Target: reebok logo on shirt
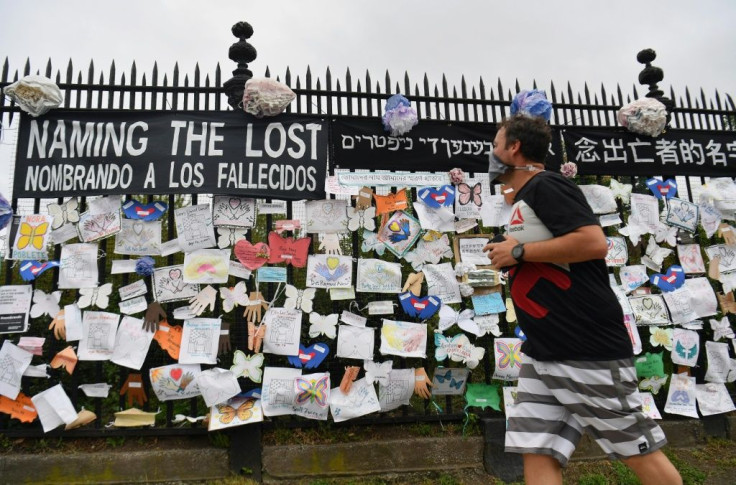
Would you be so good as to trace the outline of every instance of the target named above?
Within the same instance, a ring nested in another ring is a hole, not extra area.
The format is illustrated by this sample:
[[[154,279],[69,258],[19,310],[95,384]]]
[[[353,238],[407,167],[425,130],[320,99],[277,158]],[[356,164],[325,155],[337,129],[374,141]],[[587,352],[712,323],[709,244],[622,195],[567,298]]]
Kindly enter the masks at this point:
[[[513,213],[511,217],[510,224],[511,225],[515,225],[522,224],[524,223],[524,219],[522,215],[520,206],[517,206]]]

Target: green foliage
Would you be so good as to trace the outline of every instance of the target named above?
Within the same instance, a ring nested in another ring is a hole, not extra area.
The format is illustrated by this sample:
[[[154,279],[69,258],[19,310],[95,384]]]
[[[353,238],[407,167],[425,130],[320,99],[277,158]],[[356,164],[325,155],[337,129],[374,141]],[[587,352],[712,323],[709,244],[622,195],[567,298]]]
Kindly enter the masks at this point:
[[[209,440],[211,444],[217,448],[221,448],[228,449],[230,445],[230,439],[228,435],[222,432],[212,432],[207,435]]]
[[[112,436],[107,438],[106,439],[106,443],[109,447],[114,448],[118,448],[124,445],[126,438],[123,436]]]
[[[681,475],[683,481],[683,485],[700,485],[704,484],[707,477],[707,473],[700,469],[681,459],[670,450],[665,449],[664,452]]]

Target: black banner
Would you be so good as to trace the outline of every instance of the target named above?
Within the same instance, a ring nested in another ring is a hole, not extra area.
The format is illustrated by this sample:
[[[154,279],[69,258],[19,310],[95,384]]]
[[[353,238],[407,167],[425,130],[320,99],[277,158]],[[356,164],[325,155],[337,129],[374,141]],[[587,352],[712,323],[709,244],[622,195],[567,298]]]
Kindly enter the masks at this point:
[[[325,197],[324,184],[327,168],[328,124],[320,118],[284,115],[277,118],[258,119],[241,112],[88,111],[57,110],[36,119],[23,114],[20,124],[14,183],[14,197],[58,197],[72,195],[203,193],[228,194],[281,199],[320,199]]]
[[[403,136],[393,137],[384,131],[380,119],[340,119],[332,122],[333,165],[340,168],[403,171],[445,171],[457,166],[467,172],[487,172],[492,143],[496,133],[496,125],[490,123],[472,122],[452,122],[421,120],[411,131]],[[558,136],[554,136],[546,162],[548,166],[556,168],[561,164],[562,148]]]
[[[732,177],[736,171],[736,132],[702,132],[682,130],[668,130],[665,134],[655,138],[642,135],[637,135],[621,129],[595,129],[582,128],[562,130],[568,160],[577,164],[579,174],[602,175],[635,175],[649,176],[656,175],[679,176],[725,176]]]

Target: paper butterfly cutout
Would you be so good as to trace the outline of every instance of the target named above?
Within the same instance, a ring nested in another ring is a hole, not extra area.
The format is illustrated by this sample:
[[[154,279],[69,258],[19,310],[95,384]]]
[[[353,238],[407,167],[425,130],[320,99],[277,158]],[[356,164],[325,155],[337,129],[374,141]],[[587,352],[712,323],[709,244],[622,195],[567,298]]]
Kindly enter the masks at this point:
[[[362,252],[368,252],[374,250],[380,257],[385,253],[386,247],[384,243],[378,239],[377,234],[371,231],[367,230],[363,232],[363,240],[361,248]]]
[[[17,248],[20,249],[24,249],[30,245],[39,250],[43,249],[45,241],[44,238],[48,232],[49,224],[50,223],[44,222],[34,226],[26,222],[21,222],[18,230],[20,235],[18,239]]]
[[[439,309],[439,320],[438,327],[441,332],[446,330],[455,324],[456,324],[463,330],[471,333],[478,336],[481,333],[477,323],[471,319],[476,315],[473,310],[469,309],[458,311],[449,306],[445,305]]]
[[[101,309],[103,309],[107,307],[109,303],[109,297],[112,291],[112,283],[106,283],[99,287],[93,288],[83,288],[79,290],[80,296],[78,303],[79,308],[86,308],[91,306],[95,306]]]
[[[122,209],[127,218],[137,220],[154,221],[160,218],[166,211],[168,207],[167,203],[159,201],[148,203],[142,203],[134,199],[130,199],[123,204]]]
[[[638,225],[630,220],[628,226],[622,227],[618,230],[619,234],[629,237],[631,244],[635,246],[639,244],[642,235],[646,234],[650,231],[648,228],[642,225]]]
[[[309,318],[310,323],[309,334],[310,338],[315,338],[320,335],[324,335],[330,339],[336,339],[336,331],[339,315],[337,314],[321,315],[315,312],[311,312]]]
[[[455,198],[455,188],[451,185],[444,185],[438,188],[428,187],[420,189],[417,194],[420,199],[429,207],[433,208],[446,207],[453,207]]]
[[[670,199],[676,195],[678,187],[676,181],[673,179],[668,179],[664,181],[654,178],[646,180],[646,184],[650,190],[657,199]]]
[[[253,271],[267,263],[270,257],[270,250],[269,246],[262,242],[256,243],[255,245],[246,240],[239,240],[234,247],[234,253],[239,262],[246,268]]]
[[[654,234],[656,242],[660,243],[664,242],[671,246],[675,246],[677,243],[677,238],[678,228],[674,226],[670,226],[666,224],[660,223],[657,227]]]
[[[295,309],[300,310],[305,313],[311,313],[313,308],[313,302],[316,292],[316,288],[298,289],[292,285],[287,284],[285,287],[286,300],[284,304],[284,308],[289,309]]]
[[[448,385],[449,387],[457,389],[461,389],[464,384],[466,379],[462,379],[456,380],[453,376],[452,370],[448,369],[447,370],[444,375],[435,373],[434,377],[440,384],[444,384],[445,382],[449,380]]]
[[[720,321],[715,319],[709,319],[710,325],[714,333],[713,338],[714,341],[717,341],[723,338],[734,339],[736,337],[732,328],[731,327],[727,316],[724,316]]]
[[[247,239],[246,238],[247,229],[221,226],[217,227],[218,237],[217,244],[220,249],[224,249],[236,245],[238,241]]]
[[[485,354],[485,348],[473,346],[467,336],[461,333],[451,337],[447,337],[440,333],[435,333],[435,357],[437,361],[442,361],[449,357],[453,361],[461,361],[465,363],[469,369],[475,369]]]
[[[655,396],[666,382],[669,376],[664,376],[654,376],[644,379],[640,382],[639,387],[642,390],[650,390]]]
[[[393,361],[389,360],[381,363],[373,361],[364,360],[365,377],[366,381],[371,384],[377,382],[381,385],[388,386],[390,383],[390,377],[389,375],[393,366]]]
[[[309,402],[315,403],[321,407],[326,407],[329,393],[329,375],[326,375],[318,379],[307,379],[303,377],[298,377],[295,379],[296,401],[299,405]]]
[[[326,344],[320,343],[316,343],[306,347],[302,344],[300,344],[298,356],[288,356],[288,360],[290,364],[298,368],[312,369],[318,367],[325,359],[329,353],[329,348]]]
[[[20,270],[20,276],[25,281],[33,281],[38,276],[50,268],[59,267],[60,265],[59,261],[50,261],[42,262],[34,260],[26,260],[21,263]]]
[[[223,311],[227,313],[231,311],[237,306],[247,306],[249,301],[246,285],[244,281],[240,281],[233,287],[228,288],[223,286],[220,287],[219,291],[222,302]]]
[[[30,397],[27,396],[21,392],[19,392],[14,401],[5,396],[0,395],[0,412],[9,414],[11,418],[14,418],[27,423],[33,422],[37,417],[37,412]]]
[[[348,224],[347,226],[350,231],[356,231],[360,228],[364,228],[367,230],[371,231],[375,230],[376,226],[374,219],[376,215],[376,207],[370,207],[366,209],[358,209],[351,207],[347,207]]]
[[[69,346],[64,349],[56,354],[52,360],[51,359],[50,366],[55,369],[63,368],[71,375],[75,368],[78,359],[76,355],[72,346]]]
[[[60,312],[59,302],[61,298],[62,292],[58,291],[48,294],[41,290],[35,289],[33,295],[33,305],[30,310],[30,318],[36,318],[45,315],[54,317]]]
[[[76,223],[79,221],[78,202],[76,198],[73,198],[60,205],[52,203],[47,206],[48,212],[53,218],[51,225],[52,229],[56,229],[67,223]]]
[[[655,268],[647,264],[647,266],[658,271],[665,257],[669,256],[673,251],[670,249],[659,247],[656,243],[654,237],[650,237],[644,256],[642,258],[642,262],[646,264],[648,262],[652,264]]]
[[[522,362],[520,348],[521,350],[522,341],[517,342],[511,347],[504,342],[499,340],[498,339],[495,343],[497,353],[500,354],[496,363],[500,369],[504,369],[516,367],[520,369]]]
[[[406,193],[406,189],[401,189],[395,193],[391,193],[385,196],[373,194],[376,202],[376,214],[380,215],[398,210],[406,209],[408,205]]]
[[[412,292],[408,291],[398,295],[399,300],[403,310],[410,317],[418,317],[424,321],[432,316],[439,310],[442,305],[441,301],[438,297],[429,295],[427,296],[421,297],[414,295]]]
[[[480,181],[471,188],[468,184],[463,182],[463,183],[458,184],[457,188],[459,193],[458,200],[460,205],[466,205],[471,202],[480,208],[482,205],[482,199],[481,194],[482,186]]]
[[[307,262],[309,249],[312,241],[311,237],[307,237],[296,239],[289,237],[283,237],[275,232],[270,232],[268,236],[270,251],[269,263],[274,264],[283,263],[290,264],[295,267],[301,268],[306,266]]]
[[[219,415],[219,421],[223,424],[229,424],[237,417],[239,421],[248,421],[253,415],[253,409],[255,405],[256,399],[252,398],[248,398],[236,409],[229,405],[225,404],[220,404],[216,405]]]
[[[677,265],[673,265],[668,270],[666,274],[655,274],[650,276],[650,282],[658,287],[665,292],[670,292],[679,288],[684,284],[685,278],[685,273],[682,267]]]
[[[248,356],[246,356],[241,350],[235,350],[233,357],[233,364],[229,370],[237,377],[244,377],[249,379],[256,383],[260,383],[262,379],[262,368],[264,361],[264,356],[262,353],[258,353]]]
[[[610,188],[613,193],[615,198],[619,199],[625,204],[629,204],[630,200],[631,193],[633,188],[632,184],[623,184],[612,178],[610,182]]]

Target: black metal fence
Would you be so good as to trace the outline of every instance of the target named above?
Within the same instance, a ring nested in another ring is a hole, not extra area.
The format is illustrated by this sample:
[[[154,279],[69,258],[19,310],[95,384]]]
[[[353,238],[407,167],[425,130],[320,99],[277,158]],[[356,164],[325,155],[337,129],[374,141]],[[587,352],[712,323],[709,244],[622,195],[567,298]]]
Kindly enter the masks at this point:
[[[381,117],[386,97],[401,92],[411,99],[420,119],[496,123],[508,115],[512,96],[522,88],[517,82],[509,88],[499,80],[493,86],[487,85],[482,78],[472,85],[463,78],[459,86],[449,86],[444,77],[439,85],[430,84],[426,75],[420,82],[412,82],[407,74],[400,80],[392,80],[387,72],[382,79],[375,79],[368,73],[358,79],[348,70],[343,77],[335,77],[328,68],[322,77],[314,75],[308,67],[306,74],[294,76],[288,68],[284,76],[274,76],[292,88],[297,95],[288,112],[336,117]],[[202,74],[198,65],[192,74],[182,74],[176,66],[172,73],[161,75],[155,63],[151,72],[140,73],[135,63],[126,72],[120,72],[114,62],[104,73],[92,63],[83,71],[77,71],[71,62],[63,69],[54,68],[50,61],[42,68],[34,67],[27,61],[22,71],[11,72],[7,58],[0,72],[0,88],[30,74],[39,74],[55,80],[64,94],[63,108],[83,110],[107,109],[140,110],[222,111],[230,109],[224,92],[221,69],[217,66],[213,75]],[[114,410],[125,408],[124,395],[104,401],[87,399],[76,389],[84,375],[95,382],[106,381],[113,384],[113,393],[126,380],[128,369],[112,370],[102,363],[82,362],[71,377],[52,369],[52,380],[63,381],[75,406],[87,405],[100,416],[93,427],[67,432],[64,436],[157,435],[205,433],[202,427],[196,426],[177,427],[172,422],[175,414],[198,415],[205,411],[196,400],[183,404],[164,403],[165,427],[129,431],[104,427]],[[553,126],[617,127],[616,112],[622,105],[639,98],[636,85],[626,95],[619,86],[613,94],[602,88],[596,93],[586,85],[582,93],[574,93],[569,84],[563,90],[552,84],[546,90],[554,108],[551,122]],[[694,96],[686,89],[684,94],[668,93],[675,104],[670,127],[696,131],[729,131],[734,129],[736,107],[731,96],[717,93],[710,99],[702,91]],[[426,402],[391,413],[356,420],[348,423],[391,423],[430,420],[460,420],[464,417],[459,399],[448,398],[443,402],[444,412],[440,415]],[[19,109],[5,98],[0,98],[0,119],[5,143],[12,143],[13,132],[19,119]],[[22,426],[0,414],[0,430],[9,436],[43,436],[40,425]],[[33,334],[47,336],[46,357],[52,356],[66,345],[54,339],[45,320],[32,323]],[[18,213],[39,213],[47,203],[61,200],[14,200],[13,205]],[[149,368],[172,361],[154,344],[142,372],[145,379]],[[488,353],[474,375],[478,381],[490,382],[493,371],[491,357]],[[263,241],[274,221],[273,215],[260,216],[253,238]],[[235,322],[231,331],[234,347],[244,349],[246,340],[245,325]],[[193,204],[206,199],[207,195],[164,196],[172,208],[182,203],[182,197]],[[20,280],[10,261],[4,267],[4,282],[9,285]],[[100,280],[111,280],[109,258],[104,257],[99,260]],[[175,238],[173,212],[169,210],[164,232],[171,239]],[[294,218],[302,210],[299,202],[289,202],[286,219]],[[344,242],[356,254],[361,253],[357,233]],[[276,425],[303,426],[306,421],[289,418],[275,421]],[[57,277],[49,274],[39,278],[34,284],[54,286]],[[336,376],[342,375],[342,363],[337,360],[329,366]],[[687,179],[686,184],[688,196],[692,199],[692,186],[704,181]],[[23,388],[31,396],[34,385],[30,379],[23,378]],[[129,283],[127,275],[115,275],[116,286]],[[478,339],[488,349],[492,348],[491,336]],[[102,250],[111,254],[112,247],[102,240]],[[169,264],[180,262],[172,255],[164,260]],[[86,203],[85,194],[80,194],[82,210]],[[60,251],[57,245],[53,258],[58,259]],[[156,409],[150,400],[146,408]],[[267,68],[264,76],[274,77]],[[437,167],[437,171],[446,171],[446,167]],[[411,365],[402,358],[402,366]]]

